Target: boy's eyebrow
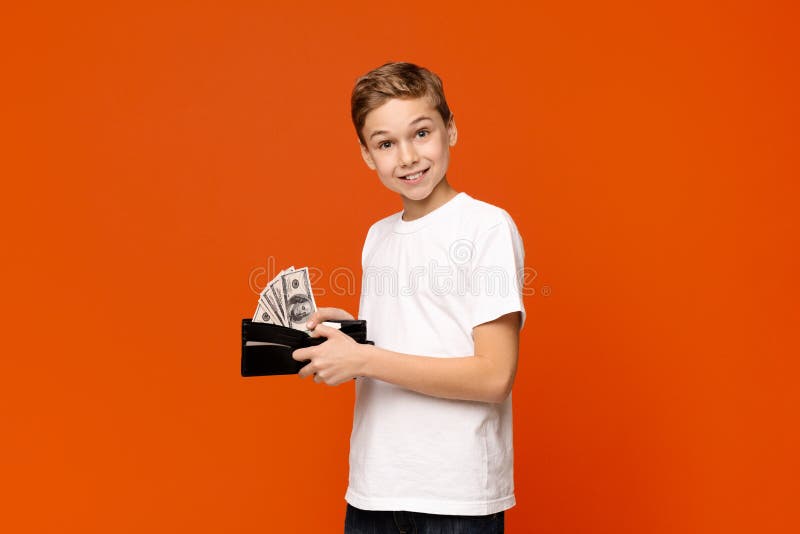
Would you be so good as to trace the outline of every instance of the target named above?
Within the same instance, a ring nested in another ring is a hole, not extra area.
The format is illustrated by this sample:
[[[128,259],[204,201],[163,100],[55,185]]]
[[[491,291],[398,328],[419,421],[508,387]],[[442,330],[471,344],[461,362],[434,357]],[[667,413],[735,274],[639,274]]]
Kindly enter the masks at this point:
[[[427,120],[434,120],[429,117],[424,115],[415,119],[409,123],[409,125],[413,125],[422,121]],[[379,130],[372,133],[369,138],[370,139],[378,135],[385,134],[389,133],[388,132],[384,130]]]

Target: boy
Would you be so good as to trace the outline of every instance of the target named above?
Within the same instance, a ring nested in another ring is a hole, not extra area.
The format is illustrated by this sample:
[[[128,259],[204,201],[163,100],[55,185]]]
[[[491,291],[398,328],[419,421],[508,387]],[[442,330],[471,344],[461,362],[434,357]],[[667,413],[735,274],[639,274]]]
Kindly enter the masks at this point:
[[[371,225],[362,252],[363,274],[359,318],[367,320],[369,336],[376,345],[360,345],[339,331],[318,323],[331,319],[353,319],[346,310],[321,307],[306,324],[314,336],[326,336],[325,344],[294,351],[295,360],[311,360],[299,373],[301,378],[313,375],[315,382],[337,385],[356,377],[356,401],[350,445],[350,469],[344,532],[503,532],[505,510],[514,505],[511,391],[516,371],[520,331],[526,317],[518,277],[524,262],[523,242],[508,212],[453,189],[447,179],[449,148],[457,143],[457,126],[444,98],[441,80],[433,72],[409,63],[388,63],[360,77],[351,96],[352,117],[366,165],[376,172],[384,186],[400,195],[404,209]]]

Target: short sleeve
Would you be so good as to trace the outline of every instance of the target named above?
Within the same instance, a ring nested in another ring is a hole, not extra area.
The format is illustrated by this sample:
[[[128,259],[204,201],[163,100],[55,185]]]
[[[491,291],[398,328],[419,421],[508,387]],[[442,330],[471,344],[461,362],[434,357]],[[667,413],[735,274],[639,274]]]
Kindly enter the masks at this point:
[[[524,267],[524,248],[522,239],[512,219],[505,213],[503,219],[490,227],[477,237],[473,246],[470,276],[470,299],[471,327],[496,319],[503,315],[516,311],[521,311],[520,330],[525,323],[526,314],[524,306],[521,281]]]
[[[362,271],[362,279],[363,277],[363,273],[366,267],[366,259],[371,247],[373,232],[374,234],[375,223],[368,230],[364,240],[364,243],[362,247],[361,259]],[[359,299],[359,304],[358,308],[357,319],[361,320],[365,319],[364,315],[364,308],[365,294],[363,288],[363,278],[362,281],[362,290]]]

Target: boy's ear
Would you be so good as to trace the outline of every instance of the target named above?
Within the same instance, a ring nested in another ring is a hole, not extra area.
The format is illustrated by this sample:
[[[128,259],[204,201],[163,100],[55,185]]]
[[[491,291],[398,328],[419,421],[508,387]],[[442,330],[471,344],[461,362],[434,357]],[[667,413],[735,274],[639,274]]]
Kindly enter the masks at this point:
[[[359,142],[362,157],[369,168],[374,171],[376,168],[375,164],[368,150],[364,145]]]
[[[454,146],[457,141],[458,134],[456,125],[454,115],[451,115],[449,122],[448,120],[447,128],[449,141],[449,145]]]

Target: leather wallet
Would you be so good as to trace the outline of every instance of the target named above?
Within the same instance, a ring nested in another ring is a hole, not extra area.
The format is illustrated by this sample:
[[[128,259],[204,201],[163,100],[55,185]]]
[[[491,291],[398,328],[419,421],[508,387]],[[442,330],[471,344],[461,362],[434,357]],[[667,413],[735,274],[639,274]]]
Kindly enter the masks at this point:
[[[318,345],[326,341],[325,337],[312,337],[306,332],[279,325],[257,322],[247,318],[242,320],[241,376],[245,377],[256,376],[297,374],[309,361],[297,361],[292,358],[292,353],[296,349]],[[367,339],[367,326],[365,320],[339,320],[326,322],[339,324],[339,329],[360,344],[375,344]]]

